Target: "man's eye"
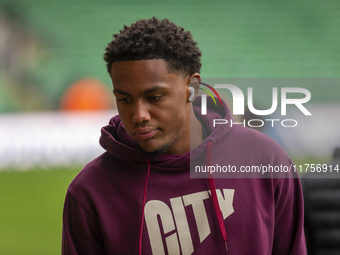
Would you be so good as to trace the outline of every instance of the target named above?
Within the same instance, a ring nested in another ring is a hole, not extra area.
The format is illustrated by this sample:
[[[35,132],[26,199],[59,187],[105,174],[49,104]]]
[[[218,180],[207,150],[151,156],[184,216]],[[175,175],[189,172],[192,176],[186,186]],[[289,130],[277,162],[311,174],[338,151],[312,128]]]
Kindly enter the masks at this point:
[[[151,101],[155,102],[156,101],[157,101],[162,98],[162,95],[157,95],[159,96],[148,96],[148,100]]]
[[[127,103],[131,101],[131,99],[129,98],[120,98],[119,97],[118,102],[125,103]]]

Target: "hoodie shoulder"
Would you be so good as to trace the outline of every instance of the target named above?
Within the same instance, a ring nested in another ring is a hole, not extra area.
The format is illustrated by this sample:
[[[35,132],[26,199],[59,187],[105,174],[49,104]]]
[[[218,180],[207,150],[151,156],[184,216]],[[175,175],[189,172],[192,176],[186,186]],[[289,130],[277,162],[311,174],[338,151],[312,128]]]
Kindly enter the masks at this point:
[[[288,155],[280,145],[273,139],[267,135],[262,133],[259,131],[246,127],[236,125],[231,129],[230,133],[230,137],[236,137],[233,139],[233,145],[236,148],[242,148],[243,151],[249,155],[253,155],[262,159],[262,158],[267,160],[275,158],[279,158],[286,162],[291,161]]]
[[[101,180],[106,178],[107,173],[105,174],[106,171],[113,159],[113,157],[107,152],[105,152],[99,156],[91,161],[83,167],[83,169],[78,173],[69,186],[68,190],[73,194],[76,193],[83,193],[86,189],[99,184],[96,182],[101,182]]]

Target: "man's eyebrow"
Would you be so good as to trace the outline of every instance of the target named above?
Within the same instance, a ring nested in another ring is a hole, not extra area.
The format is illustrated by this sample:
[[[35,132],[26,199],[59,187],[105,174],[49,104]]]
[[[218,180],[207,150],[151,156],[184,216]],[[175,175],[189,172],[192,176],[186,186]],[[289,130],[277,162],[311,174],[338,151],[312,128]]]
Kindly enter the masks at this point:
[[[153,87],[144,91],[143,94],[149,94],[155,92],[159,90],[163,90],[167,88],[166,87],[158,85],[157,85]]]
[[[142,92],[141,94],[145,95],[148,94],[155,92],[159,90],[162,90],[168,88],[163,86],[157,85],[153,87]],[[113,93],[117,93],[123,95],[130,96],[131,94],[123,90],[119,89],[115,89],[114,88]]]
[[[124,91],[119,89],[113,89],[113,93],[116,93],[128,96],[130,96],[130,93]]]

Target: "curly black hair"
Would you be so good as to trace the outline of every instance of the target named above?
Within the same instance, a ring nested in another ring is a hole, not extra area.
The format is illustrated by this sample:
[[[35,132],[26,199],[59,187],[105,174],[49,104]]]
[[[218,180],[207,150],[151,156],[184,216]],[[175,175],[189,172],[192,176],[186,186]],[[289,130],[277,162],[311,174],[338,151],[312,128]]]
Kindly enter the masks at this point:
[[[154,17],[150,19],[143,19],[139,20],[130,26],[125,25],[123,30],[121,30],[119,34],[113,34],[114,39],[107,45],[104,57],[108,73],[111,74],[111,66],[114,62],[134,60],[163,59],[167,62],[167,67],[170,72],[178,72],[184,75],[190,75],[194,73],[199,73],[201,68],[201,52],[198,47],[196,42],[194,41],[190,32],[183,29],[167,19],[159,19]]]

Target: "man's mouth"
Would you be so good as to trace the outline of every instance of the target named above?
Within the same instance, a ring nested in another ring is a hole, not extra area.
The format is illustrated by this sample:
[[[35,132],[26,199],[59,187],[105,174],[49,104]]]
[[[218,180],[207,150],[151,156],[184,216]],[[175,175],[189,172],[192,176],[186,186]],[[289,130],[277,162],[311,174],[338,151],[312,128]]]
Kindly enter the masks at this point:
[[[138,128],[134,130],[133,136],[138,140],[146,140],[150,139],[156,134],[157,130],[157,129],[142,128]]]

